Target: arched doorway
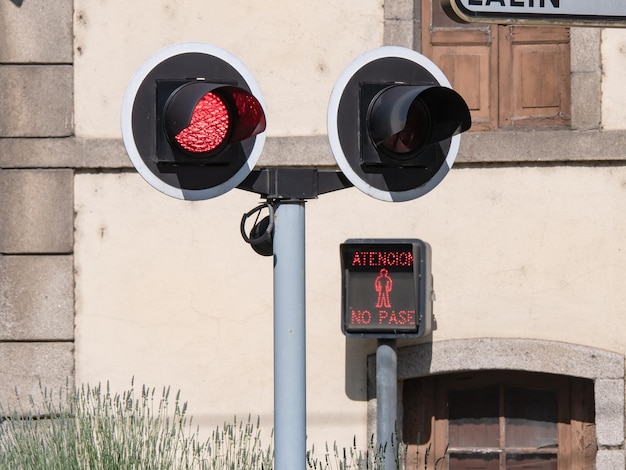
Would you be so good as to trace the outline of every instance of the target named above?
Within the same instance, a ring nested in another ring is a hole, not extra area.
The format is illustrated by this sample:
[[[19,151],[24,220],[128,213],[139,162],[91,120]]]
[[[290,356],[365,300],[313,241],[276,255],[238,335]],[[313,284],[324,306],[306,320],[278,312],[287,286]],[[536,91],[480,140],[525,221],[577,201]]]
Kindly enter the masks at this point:
[[[411,388],[420,383],[433,388],[437,393],[437,377],[447,376],[452,383],[464,374],[475,375],[478,385],[491,374],[513,377],[503,381],[499,387],[522,385],[526,376],[550,382],[550,378],[567,382],[566,388],[556,387],[557,401],[569,393],[570,401],[582,402],[578,411],[574,410],[574,420],[579,422],[583,428],[588,424],[595,428],[595,451],[594,465],[597,470],[611,470],[617,468],[626,468],[624,453],[624,356],[608,351],[573,344],[540,340],[497,338],[451,340],[405,346],[398,349],[399,411],[399,432],[404,431],[404,419],[413,412],[405,406],[411,402]],[[375,356],[371,356],[368,363],[370,410],[375,409]],[[433,402],[430,410],[433,427],[436,419],[436,406]],[[370,413],[369,430],[375,430],[375,413]],[[589,423],[589,416],[593,416],[593,423]],[[402,416],[406,409],[407,416]],[[587,434],[593,430],[586,429]]]

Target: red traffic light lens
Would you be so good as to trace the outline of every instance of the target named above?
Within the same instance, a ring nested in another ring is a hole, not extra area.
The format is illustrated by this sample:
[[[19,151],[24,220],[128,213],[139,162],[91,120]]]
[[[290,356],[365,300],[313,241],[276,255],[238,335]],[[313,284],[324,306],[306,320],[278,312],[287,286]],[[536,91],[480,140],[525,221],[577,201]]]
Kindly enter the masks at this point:
[[[238,122],[232,138],[233,141],[241,141],[256,135],[266,130],[266,123],[265,114],[259,101],[252,95],[240,89],[234,88],[229,88],[232,92],[232,96],[237,110]]]
[[[251,138],[264,131],[266,127],[265,114],[259,101],[247,91],[239,87],[196,81],[184,84],[170,94],[164,106],[162,117],[164,131],[171,145],[177,149],[182,155],[196,159],[204,159],[215,156],[230,144]]]
[[[225,140],[228,134],[230,123],[230,116],[224,100],[214,93],[210,92],[204,95],[198,102],[193,111],[189,125],[173,137],[177,143],[191,155],[196,154],[205,154],[214,150],[220,146]]]

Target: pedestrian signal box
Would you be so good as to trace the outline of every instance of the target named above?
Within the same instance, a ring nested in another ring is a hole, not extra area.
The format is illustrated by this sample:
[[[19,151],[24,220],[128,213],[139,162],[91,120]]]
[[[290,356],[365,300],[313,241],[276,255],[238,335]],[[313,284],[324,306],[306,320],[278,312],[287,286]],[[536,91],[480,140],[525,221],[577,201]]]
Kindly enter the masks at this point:
[[[342,331],[347,336],[382,338],[417,337],[429,334],[431,330],[432,304],[433,299],[431,265],[431,249],[428,243],[415,239],[351,239],[340,245],[342,276]]]

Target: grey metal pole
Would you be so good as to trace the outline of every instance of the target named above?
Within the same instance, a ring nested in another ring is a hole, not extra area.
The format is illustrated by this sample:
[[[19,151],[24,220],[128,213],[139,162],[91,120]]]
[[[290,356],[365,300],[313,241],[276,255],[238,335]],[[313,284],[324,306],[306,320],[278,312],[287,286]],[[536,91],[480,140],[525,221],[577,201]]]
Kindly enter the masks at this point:
[[[379,448],[385,449],[385,470],[396,470],[395,458],[397,447],[396,422],[397,422],[397,364],[396,341],[392,340],[379,340],[376,355],[376,386],[377,408],[377,441]]]
[[[275,222],[273,243],[274,257],[274,414],[275,470],[304,470],[306,463],[306,346],[305,323],[305,219],[304,200],[279,202],[275,212]]]

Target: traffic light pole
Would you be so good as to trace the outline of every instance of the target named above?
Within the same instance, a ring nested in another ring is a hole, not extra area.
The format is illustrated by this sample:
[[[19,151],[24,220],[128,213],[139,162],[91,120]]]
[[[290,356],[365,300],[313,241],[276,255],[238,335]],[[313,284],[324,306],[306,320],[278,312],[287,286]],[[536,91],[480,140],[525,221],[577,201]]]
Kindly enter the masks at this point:
[[[275,212],[274,246],[274,410],[275,470],[304,470],[306,459],[306,368],[305,299],[305,209],[303,200],[278,202]]]
[[[306,466],[306,368],[305,225],[305,199],[316,199],[321,194],[353,186],[340,172],[301,168],[267,168],[253,171],[237,188],[261,194],[273,208],[272,246],[274,261],[274,458],[274,470],[304,470]]]
[[[378,343],[376,355],[376,386],[377,408],[377,439],[378,449],[384,451],[384,470],[396,470],[397,436],[396,432],[397,414],[397,362],[396,339],[380,339]]]

